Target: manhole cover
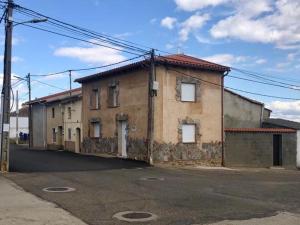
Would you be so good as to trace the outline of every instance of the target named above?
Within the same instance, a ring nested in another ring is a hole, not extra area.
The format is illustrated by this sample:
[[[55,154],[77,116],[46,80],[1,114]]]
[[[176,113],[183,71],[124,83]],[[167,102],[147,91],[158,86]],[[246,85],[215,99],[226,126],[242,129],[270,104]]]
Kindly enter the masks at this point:
[[[164,178],[162,177],[143,177],[141,178],[140,179],[140,180],[147,181],[164,181]]]
[[[129,222],[147,222],[152,220],[156,220],[158,216],[152,213],[140,211],[123,211],[125,212],[120,212],[115,214],[113,217],[119,220]]]
[[[48,192],[70,192],[75,191],[75,188],[67,187],[46,187],[48,188],[44,188],[43,191]]]

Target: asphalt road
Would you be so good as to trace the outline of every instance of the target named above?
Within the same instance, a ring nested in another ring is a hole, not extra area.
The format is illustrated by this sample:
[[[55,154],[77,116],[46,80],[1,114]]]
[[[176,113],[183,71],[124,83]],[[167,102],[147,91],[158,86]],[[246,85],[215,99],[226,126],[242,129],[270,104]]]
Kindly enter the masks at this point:
[[[243,219],[267,217],[282,211],[294,213],[300,213],[300,171],[274,170],[236,170],[232,171],[202,170],[190,170],[168,169],[149,167],[145,163],[116,159],[106,159],[97,157],[77,155],[65,152],[49,151],[32,151],[24,149],[13,149],[11,156],[11,168],[14,172],[6,176],[28,191],[42,198],[55,203],[89,224],[94,225],[121,225],[128,224],[111,217],[116,213],[121,211],[138,210],[154,213],[158,216],[157,220],[144,224],[167,225],[186,225],[211,223],[228,219]],[[64,186],[76,188],[76,192],[62,193],[51,193],[43,192],[42,189],[51,186]],[[144,180],[148,177],[162,178],[157,180]]]

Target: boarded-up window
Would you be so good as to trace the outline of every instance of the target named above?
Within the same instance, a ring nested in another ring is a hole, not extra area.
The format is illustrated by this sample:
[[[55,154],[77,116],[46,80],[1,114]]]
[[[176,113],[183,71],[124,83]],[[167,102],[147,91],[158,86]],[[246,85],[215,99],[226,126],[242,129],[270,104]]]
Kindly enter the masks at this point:
[[[99,89],[95,88],[97,89],[93,89],[90,95],[90,108],[93,109],[99,109],[100,107],[100,100]]]
[[[70,128],[68,128],[68,140],[71,140],[72,133],[72,129]]]
[[[195,102],[196,100],[196,85],[192,83],[182,83],[181,86],[181,101]]]
[[[56,141],[56,129],[54,128],[52,128],[52,142],[55,143]]]
[[[52,108],[52,118],[55,118],[55,108]]]
[[[72,116],[71,107],[68,107],[68,119],[71,119]]]
[[[118,97],[119,93],[118,89],[118,85],[111,85],[110,87],[109,85],[108,92],[108,103],[109,107],[117,107],[118,105]]]
[[[92,123],[93,137],[96,138],[100,138],[100,123],[98,122],[94,122]]]
[[[185,143],[195,143],[195,135],[196,125],[194,124],[183,124],[182,127],[182,142]]]

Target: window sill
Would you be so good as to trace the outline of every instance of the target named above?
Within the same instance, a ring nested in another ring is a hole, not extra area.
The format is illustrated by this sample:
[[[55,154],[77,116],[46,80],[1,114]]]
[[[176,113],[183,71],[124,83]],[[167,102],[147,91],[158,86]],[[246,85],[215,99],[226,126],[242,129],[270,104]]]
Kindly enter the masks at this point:
[[[197,103],[197,101],[186,101],[180,100],[180,102],[187,103]]]
[[[197,142],[180,142],[183,144],[197,144]]]
[[[100,108],[90,108],[91,112],[92,111],[100,110]]]
[[[119,105],[115,106],[108,106],[108,108],[117,108],[121,106]]]

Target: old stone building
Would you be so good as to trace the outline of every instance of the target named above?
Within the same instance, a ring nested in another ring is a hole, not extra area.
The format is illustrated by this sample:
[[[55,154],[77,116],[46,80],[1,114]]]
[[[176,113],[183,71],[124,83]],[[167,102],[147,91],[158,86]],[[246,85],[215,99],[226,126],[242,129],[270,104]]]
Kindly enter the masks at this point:
[[[221,165],[223,136],[222,117],[222,88],[223,76],[230,68],[185,55],[159,56],[155,58],[156,65],[155,69],[156,79],[154,83],[156,93],[149,97],[149,60],[145,60],[75,80],[82,84],[82,97],[83,151],[105,153],[134,159],[157,162],[184,161],[194,161]],[[154,143],[153,152],[148,148],[149,126],[149,118],[153,118],[154,127],[153,138]],[[154,101],[152,109],[148,101],[152,96]]]
[[[75,140],[74,133],[76,137],[76,132],[72,130],[71,138],[69,141],[69,134],[65,138],[65,129],[69,132],[68,128],[74,129],[78,128],[81,129],[81,88],[78,88],[71,91],[66,91],[43,97],[36,99],[26,104],[31,104],[32,118],[32,137],[30,145],[32,148],[43,149],[64,149],[66,145],[69,150],[75,151]],[[68,113],[65,117],[65,112],[69,110],[69,106],[72,113],[75,110],[76,113],[73,113],[72,119],[68,119]],[[72,127],[75,126],[76,128]]]

